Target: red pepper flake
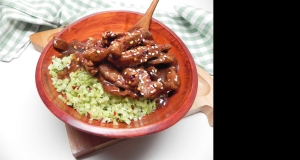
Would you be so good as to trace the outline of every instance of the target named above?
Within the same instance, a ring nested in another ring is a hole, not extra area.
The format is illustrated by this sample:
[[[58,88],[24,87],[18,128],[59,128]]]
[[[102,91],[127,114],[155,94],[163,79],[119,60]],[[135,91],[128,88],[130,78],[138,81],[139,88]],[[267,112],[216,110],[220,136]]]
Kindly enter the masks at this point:
[[[103,118],[99,118],[98,121],[101,122]]]
[[[87,114],[87,118],[91,118],[91,115],[88,111]]]
[[[72,86],[72,89],[75,90],[75,89],[78,90],[79,88],[79,86]]]
[[[69,102],[68,98],[67,98],[66,94],[63,94],[61,95],[65,98],[66,102]]]
[[[131,105],[132,110],[134,110],[134,107],[135,106]]]
[[[134,81],[135,79],[135,75],[131,75],[130,77],[130,81]]]
[[[116,116],[116,111],[114,111],[114,116]]]

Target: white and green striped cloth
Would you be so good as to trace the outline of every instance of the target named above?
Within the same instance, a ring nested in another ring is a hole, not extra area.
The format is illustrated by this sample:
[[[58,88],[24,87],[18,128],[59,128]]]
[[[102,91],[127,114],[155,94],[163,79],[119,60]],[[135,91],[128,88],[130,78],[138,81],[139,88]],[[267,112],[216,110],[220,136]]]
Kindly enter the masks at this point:
[[[19,0],[15,1],[5,0],[0,0],[0,61],[7,62],[19,57],[30,43],[29,36],[37,31],[41,25],[57,28],[66,26],[76,20],[89,14],[101,11],[118,9],[136,11],[136,12],[145,13],[148,7],[136,5],[124,0],[122,3],[118,2],[101,0],[37,0]],[[176,5],[174,8],[174,12],[170,13],[157,9],[156,9],[152,17],[163,23],[179,36],[188,48],[192,55],[196,64],[200,66],[211,75],[213,75],[213,13],[193,6],[181,5]]]

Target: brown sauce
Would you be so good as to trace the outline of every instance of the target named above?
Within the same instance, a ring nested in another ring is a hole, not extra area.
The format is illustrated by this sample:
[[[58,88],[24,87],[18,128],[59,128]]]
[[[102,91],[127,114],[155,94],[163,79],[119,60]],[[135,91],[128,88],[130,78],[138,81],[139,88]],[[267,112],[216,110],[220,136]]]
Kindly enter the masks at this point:
[[[65,69],[58,74],[58,78],[63,79],[69,77],[70,73],[75,71],[80,68],[83,68],[93,76],[98,79],[103,86],[104,90],[109,93],[117,96],[130,97],[136,99],[142,97],[150,99],[157,99],[158,106],[162,106],[165,105],[168,99],[169,94],[179,88],[180,82],[177,73],[177,59],[172,53],[168,52],[171,48],[171,44],[156,44],[153,39],[151,33],[142,29],[138,29],[131,33],[125,32],[116,33],[109,31],[102,34],[102,38],[96,40],[90,39],[84,42],[81,42],[74,40],[69,43],[62,39],[58,38],[54,38],[54,48],[61,53],[57,56],[61,58],[65,56],[73,55],[71,62]]]

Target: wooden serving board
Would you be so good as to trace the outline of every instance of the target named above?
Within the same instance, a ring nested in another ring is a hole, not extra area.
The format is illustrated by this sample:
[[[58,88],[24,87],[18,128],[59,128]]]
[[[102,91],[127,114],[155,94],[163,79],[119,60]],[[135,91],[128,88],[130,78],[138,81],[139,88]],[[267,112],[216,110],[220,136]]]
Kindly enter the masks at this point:
[[[122,141],[127,139],[122,139],[102,137],[97,136],[86,133],[78,130],[74,128],[67,124],[66,125],[66,129],[67,133],[72,154],[76,158],[83,156],[98,150],[104,148]],[[198,66],[196,66],[198,75],[198,88],[196,98],[190,110],[186,115],[187,116],[195,113],[200,112],[204,113],[207,117],[209,125],[213,128],[213,80],[211,76],[201,68]],[[48,43],[57,33],[64,28],[56,28],[58,29],[53,29],[45,31],[35,33],[30,36],[30,41],[32,42],[33,46],[37,51],[42,52],[44,48]]]

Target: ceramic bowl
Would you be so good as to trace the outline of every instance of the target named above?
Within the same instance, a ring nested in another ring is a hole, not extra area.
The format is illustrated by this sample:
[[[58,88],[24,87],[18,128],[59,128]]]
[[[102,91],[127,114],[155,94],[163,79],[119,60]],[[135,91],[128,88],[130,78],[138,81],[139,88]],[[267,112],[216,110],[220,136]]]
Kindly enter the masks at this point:
[[[197,73],[195,64],[189,51],[180,38],[171,30],[165,25],[152,17],[149,29],[156,43],[164,44],[168,43],[172,45],[171,52],[178,58],[178,75],[181,83],[179,88],[169,99],[166,105],[157,109],[152,113],[143,117],[141,120],[133,121],[129,125],[125,123],[119,123],[119,125],[114,125],[111,123],[102,123],[96,120],[91,121],[86,117],[80,114],[71,107],[64,104],[63,101],[58,98],[58,94],[52,84],[51,76],[49,74],[48,67],[51,62],[51,57],[59,54],[53,47],[53,41],[50,41],[44,49],[41,54],[36,67],[36,73],[35,77],[37,90],[42,100],[51,113],[52,113],[63,122],[79,130],[93,135],[114,138],[129,138],[143,136],[159,132],[168,128],[175,124],[184,117],[191,107],[195,99],[197,90]],[[144,14],[130,11],[117,10],[119,11],[108,11],[98,12],[84,17],[67,26],[56,35],[58,37],[68,41],[75,39],[83,41],[90,37],[99,38],[103,32],[110,30],[114,32],[121,32],[126,31],[138,21]]]

